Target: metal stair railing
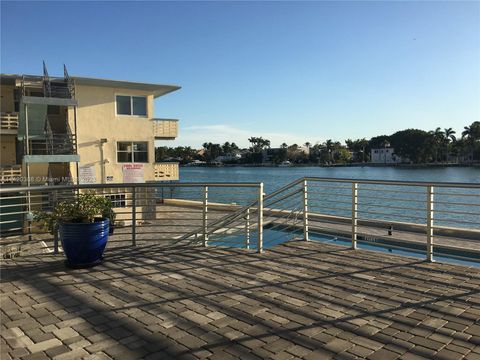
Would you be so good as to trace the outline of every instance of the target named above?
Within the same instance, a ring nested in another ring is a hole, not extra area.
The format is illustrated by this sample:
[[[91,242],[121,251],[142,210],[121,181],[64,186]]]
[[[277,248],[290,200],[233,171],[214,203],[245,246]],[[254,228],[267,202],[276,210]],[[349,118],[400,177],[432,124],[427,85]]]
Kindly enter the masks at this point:
[[[54,133],[51,127],[48,117],[45,120],[45,140],[46,154],[51,155],[60,155],[65,154],[69,155],[72,154],[76,154],[75,137],[72,133],[68,122],[66,122],[66,128],[65,126],[66,133]]]
[[[303,177],[290,183],[268,195],[266,195],[234,212],[212,222],[208,224],[208,228],[205,233],[203,226],[181,237],[176,243],[186,242],[191,245],[197,245],[203,243],[204,247],[211,243],[218,243],[221,245],[244,245],[250,249],[250,242],[248,238],[252,230],[257,232],[257,252],[263,252],[263,238],[261,234],[265,225],[258,223],[264,221],[265,213],[270,214],[270,220],[276,222],[269,228],[272,230],[279,228],[288,229],[296,227],[300,211],[298,207],[288,208],[283,208],[282,205],[291,205],[286,201],[295,200],[299,201],[304,198],[297,195],[303,193],[303,189],[299,189],[290,191],[294,187],[304,182]],[[218,239],[223,236],[233,238],[232,240]],[[270,208],[274,204],[277,208]],[[215,236],[218,240],[212,240]],[[251,220],[257,218],[257,220]]]
[[[48,71],[44,60],[43,63],[43,83],[44,97],[51,97],[51,85],[49,76]]]
[[[45,129],[46,145],[47,149],[46,153],[49,154],[53,154],[54,152],[53,134],[50,123],[47,116],[45,119]]]
[[[75,98],[75,85],[74,81],[69,75],[66,65],[64,63],[64,78],[67,84],[68,91],[71,99]]]

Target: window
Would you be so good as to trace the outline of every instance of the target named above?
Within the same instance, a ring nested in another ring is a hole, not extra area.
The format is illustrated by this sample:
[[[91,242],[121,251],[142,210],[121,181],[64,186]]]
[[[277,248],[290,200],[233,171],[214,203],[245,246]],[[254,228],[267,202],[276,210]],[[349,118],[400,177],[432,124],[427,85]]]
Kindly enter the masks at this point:
[[[125,194],[114,194],[112,195],[105,195],[105,197],[111,201],[113,207],[125,207],[126,205],[126,198]]]
[[[116,107],[117,115],[122,115],[147,116],[147,98],[144,96],[132,96],[116,95]]]
[[[147,116],[147,106],[146,97],[139,97],[133,96],[132,99],[133,115],[143,116]]]
[[[148,142],[117,142],[117,162],[121,163],[128,162],[144,163],[148,163]]]
[[[122,115],[131,115],[131,97],[127,96],[118,96],[116,97],[117,109],[117,114]]]

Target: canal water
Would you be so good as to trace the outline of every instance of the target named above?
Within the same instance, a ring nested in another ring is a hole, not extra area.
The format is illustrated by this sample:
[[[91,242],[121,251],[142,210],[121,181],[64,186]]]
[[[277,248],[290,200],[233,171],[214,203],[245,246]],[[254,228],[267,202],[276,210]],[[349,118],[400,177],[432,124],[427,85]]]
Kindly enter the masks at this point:
[[[302,177],[310,177],[381,180],[439,182],[480,183],[480,168],[468,167],[427,167],[423,168],[393,167],[366,167],[291,167],[287,168],[261,167],[223,167],[217,168],[193,167],[181,167],[180,172],[181,182],[263,182],[267,194]],[[426,206],[427,196],[424,188],[396,187],[386,186],[384,195],[367,189],[371,186],[360,186],[359,195],[360,218],[426,224]],[[464,189],[440,189],[436,189],[434,222],[435,226],[453,227],[480,230],[480,191]],[[351,213],[351,184],[333,184],[339,188],[324,188],[318,193],[309,195],[309,203],[317,207],[312,210],[326,214],[350,217]],[[360,243],[359,247],[425,258],[424,251],[403,250]],[[285,241],[285,235],[270,229],[264,229],[264,246],[269,247]],[[349,246],[349,242],[336,237],[312,234],[312,240],[329,242]],[[439,254],[437,249],[436,259],[441,260],[479,266],[479,260],[467,261],[455,260],[445,254]],[[395,207],[410,208],[410,210],[387,208],[386,204]],[[217,202],[228,202],[219,195]],[[301,199],[291,206],[302,206]],[[374,197],[387,198],[392,200],[374,199]],[[376,190],[383,187],[377,185]],[[458,204],[473,204],[468,206]],[[334,183],[327,183],[328,187]],[[218,245],[222,245],[221,239]]]
[[[312,177],[358,179],[439,182],[480,183],[480,168],[468,167],[431,167],[427,168],[387,167],[372,167],[363,167],[243,167],[222,167],[218,168],[198,167],[181,167],[180,172],[180,182],[200,182],[204,183],[221,182],[263,182],[266,195],[301,177]],[[359,218],[419,224],[425,224],[427,220],[427,187],[416,187],[369,185],[361,184],[359,188]],[[474,189],[437,188],[435,192],[435,216],[434,223],[438,226],[473,229],[480,229],[480,190]],[[338,216],[351,216],[351,185],[347,183],[311,183],[309,201],[311,211],[319,213]],[[256,193],[250,193],[253,198],[246,195],[242,197],[224,189],[212,189],[209,195],[209,201],[216,202],[245,204],[255,199]],[[297,207],[301,206],[301,199],[299,195],[297,203],[291,205]],[[171,194],[172,197],[184,197],[176,190],[177,194]]]
[[[480,183],[480,168],[470,167],[446,167],[424,168],[390,167],[372,167],[367,166],[363,167],[241,167],[222,167],[218,168],[196,167],[180,167],[180,182],[263,182],[267,193],[277,189],[299,178],[307,176],[333,178],[364,179],[410,181],[455,182]]]

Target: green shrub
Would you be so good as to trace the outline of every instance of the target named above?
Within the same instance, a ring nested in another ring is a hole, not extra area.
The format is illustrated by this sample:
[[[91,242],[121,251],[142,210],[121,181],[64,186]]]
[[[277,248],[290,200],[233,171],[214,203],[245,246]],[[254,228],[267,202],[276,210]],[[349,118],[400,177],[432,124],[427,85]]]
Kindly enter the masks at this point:
[[[107,218],[113,223],[115,216],[111,200],[103,196],[96,195],[93,193],[82,193],[73,201],[64,201],[57,204],[51,212],[47,212],[43,211],[39,212],[34,212],[34,220],[43,223],[47,230],[51,232],[61,223],[91,223],[95,221],[95,219],[100,217]]]

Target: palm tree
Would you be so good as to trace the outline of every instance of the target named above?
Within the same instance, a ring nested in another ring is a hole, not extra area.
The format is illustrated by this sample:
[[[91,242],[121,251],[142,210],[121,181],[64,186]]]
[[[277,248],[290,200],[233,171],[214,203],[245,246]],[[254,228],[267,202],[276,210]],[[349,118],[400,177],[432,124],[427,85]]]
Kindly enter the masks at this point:
[[[239,148],[233,141],[230,145],[231,152],[234,154],[238,154],[240,149]]]
[[[431,134],[434,149],[435,153],[435,162],[439,161],[438,160],[438,148],[443,144],[445,139],[445,135],[443,131],[442,131],[440,127],[436,127],[435,131],[429,131],[430,136]]]
[[[348,149],[352,151],[354,150],[354,148],[355,142],[353,140],[349,139],[345,140],[345,143]]]
[[[474,121],[470,126],[466,126],[464,127],[464,131],[462,133],[462,139],[465,139],[469,145],[470,149],[470,157],[473,161],[474,154],[474,150],[476,142],[480,140],[480,121]]]
[[[362,149],[362,162],[365,162],[365,150],[369,143],[365,138],[358,140],[358,144]]]
[[[325,147],[328,152],[329,161],[333,160],[332,159],[332,151],[333,151],[335,147],[334,142],[330,139],[328,139],[325,143]]]
[[[455,142],[456,140],[456,138],[454,134],[457,133],[451,128],[445,128],[444,130],[444,134],[446,146],[446,160],[448,163],[449,157],[449,147],[450,141]]]
[[[474,121],[470,126],[466,126],[464,127],[464,131],[462,133],[462,138],[467,138],[473,141],[474,142],[480,140],[480,121]]]
[[[263,149],[271,147],[270,146],[270,140],[266,139],[264,139],[261,137],[252,137],[247,140],[252,144],[252,152],[258,153],[262,151]]]

